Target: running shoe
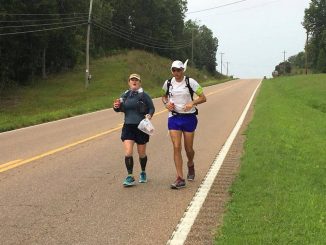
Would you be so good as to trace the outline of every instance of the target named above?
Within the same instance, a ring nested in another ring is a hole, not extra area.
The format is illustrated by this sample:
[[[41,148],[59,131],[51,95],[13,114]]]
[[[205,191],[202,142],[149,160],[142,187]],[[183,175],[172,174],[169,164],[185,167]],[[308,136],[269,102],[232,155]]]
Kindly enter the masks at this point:
[[[128,175],[124,181],[123,184],[126,188],[127,187],[135,185],[135,180],[133,176],[132,175]]]
[[[142,171],[140,174],[139,179],[139,183],[147,183],[147,176],[145,171]]]
[[[178,177],[175,181],[175,182],[171,184],[171,189],[178,189],[183,188],[187,185],[186,184],[185,180],[180,177]]]
[[[187,180],[192,181],[194,181],[195,177],[195,172],[194,165],[193,165],[189,167],[188,165],[188,169]]]

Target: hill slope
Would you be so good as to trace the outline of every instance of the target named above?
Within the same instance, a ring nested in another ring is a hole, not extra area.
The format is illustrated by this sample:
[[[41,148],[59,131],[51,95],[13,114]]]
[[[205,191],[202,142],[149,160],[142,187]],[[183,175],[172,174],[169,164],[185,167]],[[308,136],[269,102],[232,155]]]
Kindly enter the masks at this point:
[[[13,89],[0,97],[0,132],[62,118],[111,107],[112,101],[128,88],[127,83],[127,78],[130,73],[139,73],[142,78],[142,84],[145,90],[153,97],[159,96],[160,90],[164,81],[171,76],[170,69],[171,60],[152,54],[142,51],[135,50],[133,51],[125,52],[106,58],[91,61],[90,71],[92,75],[92,79],[89,87],[85,90],[84,71],[85,67],[79,67],[72,71],[50,77],[46,80],[41,80],[35,81],[33,85],[29,87],[20,87]],[[187,75],[194,77],[201,83],[216,83],[220,81],[211,81],[215,79],[204,72],[189,67],[187,71]]]

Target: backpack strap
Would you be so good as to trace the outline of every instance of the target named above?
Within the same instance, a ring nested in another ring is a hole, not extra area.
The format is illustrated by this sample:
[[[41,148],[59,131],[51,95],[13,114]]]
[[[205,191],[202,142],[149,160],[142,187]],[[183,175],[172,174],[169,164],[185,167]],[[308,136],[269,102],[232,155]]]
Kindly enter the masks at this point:
[[[145,92],[140,92],[142,93],[138,93],[138,97],[139,97],[138,101],[143,101],[144,93]]]
[[[188,87],[190,95],[191,95],[191,99],[193,100],[194,91],[193,90],[190,85],[189,77],[187,75],[185,80],[186,82],[186,86]]]
[[[172,78],[171,78],[167,80],[167,90],[165,95],[168,96],[169,96],[169,90],[171,86],[171,82]]]
[[[130,94],[131,91],[130,90],[126,90],[123,95],[122,97],[124,101],[127,99]]]
[[[193,99],[194,92],[190,85],[189,77],[187,75],[185,79],[186,85],[188,88],[189,92],[191,96],[192,101]],[[172,78],[171,78],[167,80],[167,87],[166,96],[170,95],[169,94],[169,90],[171,86],[171,82]]]
[[[189,91],[189,92],[191,96],[192,101],[194,100],[193,98],[194,92],[190,85],[189,79],[190,78],[186,76],[185,82],[186,80],[186,86],[188,87]],[[195,107],[196,112],[195,110],[194,114],[197,115],[198,115],[198,109],[199,108]]]

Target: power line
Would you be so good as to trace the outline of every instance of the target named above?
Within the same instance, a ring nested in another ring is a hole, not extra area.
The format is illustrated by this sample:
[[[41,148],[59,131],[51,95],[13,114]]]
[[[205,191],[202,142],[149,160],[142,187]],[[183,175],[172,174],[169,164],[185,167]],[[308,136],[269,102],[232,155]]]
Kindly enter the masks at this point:
[[[154,46],[168,47],[169,48],[172,46],[177,47],[179,46],[184,47],[184,45],[190,45],[191,43],[191,41],[185,40],[181,42],[176,42],[166,43],[166,41],[164,40],[157,41],[150,38],[151,37],[144,38],[146,37],[142,37],[134,36],[133,33],[127,32],[122,32],[115,29],[113,29],[107,25],[106,25],[97,21],[93,22],[101,25],[104,27],[105,27],[112,32],[120,36],[121,37],[128,38],[128,39],[132,38],[132,39],[142,43],[147,44]]]
[[[211,10],[220,8],[225,7],[231,5],[232,5],[246,1],[248,0],[241,0],[239,1],[230,3],[214,7],[206,9],[195,11],[190,12],[186,12],[186,14],[190,14],[202,12]]]
[[[94,24],[96,26],[114,35],[129,41],[137,44],[151,48],[160,49],[166,49],[164,50],[173,49],[180,49],[188,47],[192,44],[190,43],[191,44],[180,45],[161,47],[149,44],[143,43],[142,42],[131,39],[122,34],[110,29],[95,21]]]
[[[149,37],[151,36],[141,35],[137,34],[137,32],[130,30],[118,29],[114,27],[110,27],[110,28],[112,31],[116,31],[122,34],[130,36],[133,36],[134,38],[146,41],[150,41],[151,43],[155,43],[163,46],[173,44],[171,45],[179,44],[181,45],[185,43],[189,43],[191,41],[187,40],[175,40],[177,41],[168,40],[168,41],[160,39]]]
[[[141,42],[141,41],[133,39],[130,39],[131,37],[124,34],[108,28],[99,23],[95,22],[93,23],[98,27],[103,29],[109,32],[114,35],[129,41],[145,46],[153,48],[162,49],[176,49],[181,48],[188,47],[192,44],[176,45],[163,46],[162,44],[157,46],[153,45],[155,44]]]
[[[17,29],[24,28],[28,30],[17,31],[9,30],[6,32],[0,33],[0,36],[5,36],[21,34],[40,32],[45,31],[55,30],[83,25],[87,24],[86,16],[82,16],[80,17],[52,18],[50,19],[34,19],[12,20],[1,20],[0,23],[21,23],[21,25],[14,25],[0,26],[0,29]],[[191,40],[166,41],[149,37],[141,33],[129,30],[113,23],[109,26],[108,24],[104,24],[94,20],[94,24],[103,29],[109,32],[114,35],[132,42],[148,47],[159,49],[178,49],[188,47],[191,45]],[[58,14],[1,14],[7,16],[49,16],[56,15]],[[50,28],[46,28],[38,29],[31,30],[31,29],[44,27],[46,26],[50,26]],[[61,20],[67,20],[60,22],[48,22],[51,21],[59,21]],[[64,26],[55,27],[55,25],[62,25]],[[31,25],[27,23],[32,22]],[[41,22],[39,23],[32,23],[34,22]]]
[[[67,20],[83,19],[87,18],[86,16],[82,16],[80,17],[71,17],[48,19],[35,19],[19,20],[0,20],[0,23],[16,23],[33,22],[37,22],[50,21]]]
[[[17,32],[1,33],[0,36],[5,36],[21,34],[32,33],[46,31],[62,29],[67,28],[74,27],[87,24],[87,22],[83,23],[72,25],[65,26],[53,28],[46,28],[37,30],[21,31]]]
[[[33,27],[37,27],[53,25],[70,24],[84,22],[82,21],[86,21],[86,19],[81,19],[83,20],[69,21],[63,22],[49,23],[35,24],[25,25],[9,26],[0,26],[0,29],[13,28],[20,28]]]
[[[34,16],[34,18],[32,19],[0,20],[1,25],[0,30],[2,29],[2,33],[0,33],[0,36],[5,36],[21,34],[39,32],[46,31],[55,30],[74,27],[86,24],[87,20],[85,15],[80,13],[62,14],[66,16],[71,15],[80,15],[73,17],[66,17],[60,18],[61,14],[1,14],[0,12],[0,17],[4,17],[21,16],[25,17],[30,16]],[[38,18],[41,16],[59,16],[56,18],[45,18],[47,19]],[[47,28],[41,28],[43,27],[49,27]],[[6,31],[5,29],[11,29]]]
[[[135,30],[126,29],[126,27],[110,22],[111,23],[105,22],[103,22],[103,20],[95,16],[94,16],[98,23],[99,22],[100,22],[108,28],[113,31],[113,30],[118,32],[121,33],[125,34],[129,36],[133,36],[138,39],[150,40],[153,43],[157,43],[161,44],[162,42],[166,43],[177,44],[183,44],[191,41],[187,40],[168,41],[164,40],[150,37],[149,36],[139,32],[133,31]]]
[[[88,13],[75,13],[59,14],[61,13],[55,14],[48,14],[50,13],[46,14],[12,14],[4,13],[0,13],[0,16],[60,16],[75,15],[88,15]]]
[[[234,13],[241,12],[248,10],[251,10],[256,8],[265,7],[267,5],[277,2],[282,1],[280,0],[272,0],[274,1],[265,2],[261,4],[249,7],[242,8],[237,10],[226,12],[219,14],[219,16],[222,15],[226,15]]]

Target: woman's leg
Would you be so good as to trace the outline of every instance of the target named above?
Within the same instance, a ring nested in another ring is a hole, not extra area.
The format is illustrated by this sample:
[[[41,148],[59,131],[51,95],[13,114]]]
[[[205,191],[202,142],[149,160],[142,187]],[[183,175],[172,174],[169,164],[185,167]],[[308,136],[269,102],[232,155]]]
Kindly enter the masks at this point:
[[[146,144],[137,144],[137,147],[139,158],[140,163],[142,171],[145,172],[146,168],[147,161],[146,148]]]
[[[123,141],[125,153],[125,164],[129,175],[131,175],[133,172],[133,164],[134,166],[133,157],[133,147],[135,142],[132,140],[125,140]]]
[[[146,155],[146,144],[137,144],[137,148],[138,154],[140,158],[144,158]]]

